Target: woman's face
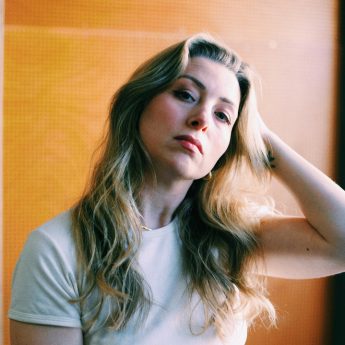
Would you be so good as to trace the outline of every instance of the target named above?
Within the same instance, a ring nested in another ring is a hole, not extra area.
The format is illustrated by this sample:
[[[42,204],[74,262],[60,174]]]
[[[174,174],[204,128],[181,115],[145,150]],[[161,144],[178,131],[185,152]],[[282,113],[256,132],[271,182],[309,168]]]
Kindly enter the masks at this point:
[[[152,160],[157,177],[168,182],[176,179],[191,180],[198,179],[208,174],[226,150],[230,141],[232,129],[237,118],[240,96],[240,90],[238,82],[234,74],[221,64],[203,57],[197,57],[190,60],[185,71],[169,88],[152,99],[142,113],[139,124],[141,138]]]

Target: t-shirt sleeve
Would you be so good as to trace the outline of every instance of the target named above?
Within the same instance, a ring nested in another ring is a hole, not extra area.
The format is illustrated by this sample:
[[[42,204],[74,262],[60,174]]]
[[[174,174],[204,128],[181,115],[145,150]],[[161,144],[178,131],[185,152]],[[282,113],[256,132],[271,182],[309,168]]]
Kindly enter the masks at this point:
[[[40,229],[31,233],[28,239],[17,263],[13,277],[11,304],[9,312],[9,318],[18,321],[36,324],[50,325],[70,327],[81,327],[79,303],[72,303],[71,300],[78,298],[78,286],[76,276],[76,263],[74,246],[69,232],[64,229],[60,231],[51,232]]]

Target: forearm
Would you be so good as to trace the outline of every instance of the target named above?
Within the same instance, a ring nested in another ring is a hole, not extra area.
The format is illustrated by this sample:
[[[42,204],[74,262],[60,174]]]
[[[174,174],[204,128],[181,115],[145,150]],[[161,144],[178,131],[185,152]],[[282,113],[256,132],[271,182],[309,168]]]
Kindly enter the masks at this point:
[[[83,337],[81,329],[77,328],[62,327],[39,325],[20,322],[18,321],[10,320],[10,327],[11,345],[64,345],[68,344],[73,345],[83,345]]]
[[[325,240],[335,245],[340,247],[345,245],[345,191],[342,189],[328,177],[285,144],[278,136],[269,131],[266,133],[266,138],[269,143],[270,149],[274,158],[273,164],[274,164],[273,172],[276,177],[283,182],[296,198],[305,216],[310,224],[323,236]]]

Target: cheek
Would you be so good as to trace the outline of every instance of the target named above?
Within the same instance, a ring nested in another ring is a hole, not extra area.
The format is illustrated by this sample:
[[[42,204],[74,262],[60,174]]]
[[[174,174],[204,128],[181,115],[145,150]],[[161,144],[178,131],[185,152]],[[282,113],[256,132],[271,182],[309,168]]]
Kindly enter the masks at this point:
[[[150,102],[143,112],[140,119],[139,124],[139,128],[150,128],[157,131],[166,128],[173,126],[176,120],[176,114],[178,113],[176,109],[172,103],[165,94],[163,94],[158,96]]]
[[[230,134],[222,143],[219,143],[219,150],[213,155],[218,158],[217,159],[214,166],[214,169],[218,169],[219,168],[224,164],[225,160],[225,155],[228,153],[226,153],[229,149],[229,148],[231,136]]]
[[[227,150],[230,144],[231,134],[231,130],[227,130],[217,136],[216,140],[216,144],[215,146],[219,157],[223,155]]]
[[[158,129],[156,127],[160,125],[159,117],[157,114],[157,110],[155,106],[153,101],[151,101],[151,102],[145,109],[141,115],[139,121],[139,133],[142,139],[144,140],[146,136]]]
[[[217,134],[219,135],[215,137],[214,140],[213,150],[211,154],[211,162],[214,166],[213,170],[214,169],[217,169],[223,164],[224,160],[224,156],[229,148],[231,136],[231,131],[228,130]]]
[[[159,98],[157,98],[150,103],[146,108],[142,114],[139,121],[139,134],[143,142],[148,150],[152,145],[152,147],[161,145],[165,138],[169,137],[174,130],[176,123],[176,113],[168,104],[161,102]]]

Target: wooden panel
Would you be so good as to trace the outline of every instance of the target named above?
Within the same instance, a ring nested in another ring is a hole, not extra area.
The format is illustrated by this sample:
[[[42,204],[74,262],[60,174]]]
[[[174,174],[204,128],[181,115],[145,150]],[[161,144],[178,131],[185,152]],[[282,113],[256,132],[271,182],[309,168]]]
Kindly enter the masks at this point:
[[[138,1],[80,1],[7,0],[5,5],[4,154],[4,294],[4,304],[7,311],[10,292],[10,281],[14,265],[28,232],[50,217],[71,205],[82,191],[88,173],[90,159],[101,134],[111,95],[137,65],[156,51],[194,32],[208,31],[224,39],[258,70],[262,79],[263,91],[261,110],[268,124],[302,154],[327,173],[332,174],[334,115],[336,1],[323,0],[296,2],[268,0],[254,1],[166,1],[162,0]],[[327,310],[327,281],[291,282],[280,280],[270,280],[272,297],[281,314],[280,329],[269,331],[259,328],[249,336],[248,345],[286,345],[286,338],[293,345],[325,345]],[[289,212],[297,210],[297,206],[289,195],[275,181],[271,193],[277,197],[279,207]],[[5,320],[5,345],[9,344],[7,325]]]

